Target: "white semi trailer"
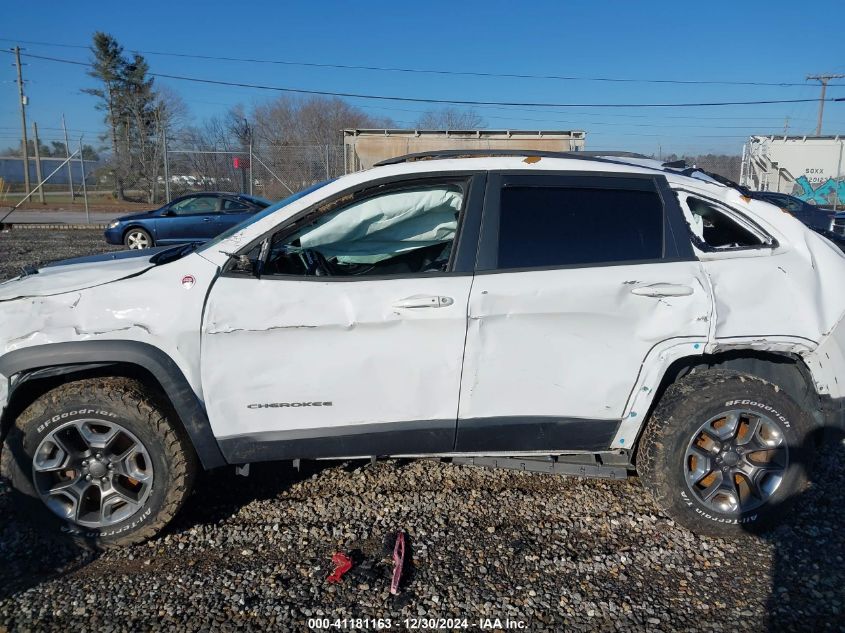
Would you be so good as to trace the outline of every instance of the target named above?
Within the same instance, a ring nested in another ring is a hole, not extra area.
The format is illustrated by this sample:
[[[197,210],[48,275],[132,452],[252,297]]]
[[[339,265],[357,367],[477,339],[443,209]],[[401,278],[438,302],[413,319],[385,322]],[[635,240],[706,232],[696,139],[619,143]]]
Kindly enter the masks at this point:
[[[753,190],[778,192],[793,195],[813,204],[836,207],[845,206],[845,180],[843,168],[845,138],[837,136],[752,136],[743,147],[743,158],[740,184]]]
[[[583,151],[585,147],[586,132],[578,130],[426,130],[400,129],[345,129],[344,134],[344,154],[347,173],[370,168],[377,162],[408,154],[443,150],[484,149],[497,150],[510,149],[546,151]]]

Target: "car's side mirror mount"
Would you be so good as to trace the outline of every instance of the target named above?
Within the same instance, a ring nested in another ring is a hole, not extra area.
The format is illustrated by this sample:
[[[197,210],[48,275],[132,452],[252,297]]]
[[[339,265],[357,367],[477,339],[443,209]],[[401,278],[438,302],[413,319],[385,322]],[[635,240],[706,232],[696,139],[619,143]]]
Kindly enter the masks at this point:
[[[244,254],[238,255],[230,254],[232,258],[228,270],[232,272],[257,276],[258,272],[257,267],[257,263],[250,259],[248,255]]]
[[[162,216],[171,216],[175,215],[175,213],[172,209],[168,208],[163,211]]]

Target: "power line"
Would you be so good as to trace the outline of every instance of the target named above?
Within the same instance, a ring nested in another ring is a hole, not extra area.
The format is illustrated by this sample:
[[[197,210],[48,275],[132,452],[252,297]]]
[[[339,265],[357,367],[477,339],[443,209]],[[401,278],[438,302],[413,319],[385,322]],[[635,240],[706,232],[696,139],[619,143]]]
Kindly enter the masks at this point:
[[[392,96],[304,89],[218,80],[160,73],[149,72],[152,77],[212,85],[217,85],[291,93],[387,101],[474,106],[515,106],[569,108],[575,107],[594,108],[678,108],[735,106],[814,102],[818,99],[776,99],[745,101],[671,103],[561,103],[485,101]],[[44,60],[93,68],[89,63],[33,54],[25,54],[27,58]],[[844,97],[826,99],[832,102],[845,101]]]
[[[782,122],[784,116],[733,116],[669,115],[660,114],[660,120],[669,119],[694,120],[748,120],[753,121],[770,120]],[[653,117],[657,115],[643,114],[630,114],[615,112],[604,112],[600,114],[592,112],[578,112],[566,111],[567,115],[588,117],[601,116],[640,119]],[[507,112],[533,112],[543,114],[563,114],[560,110],[553,109],[523,108],[514,107],[508,108],[489,106],[483,106],[484,110],[491,110]],[[426,113],[431,110],[402,108],[394,106],[362,105],[356,104],[356,106],[366,110],[379,110],[390,112]],[[197,103],[230,107],[241,104],[240,100],[236,101],[222,102],[202,100],[188,96],[182,98],[189,103]],[[789,117],[794,121],[812,121],[808,118]],[[67,92],[67,94],[77,95],[77,92]]]
[[[513,73],[497,73],[491,72],[397,67],[326,63],[255,58],[246,58],[185,53],[129,49],[133,52],[148,55],[216,61],[323,68],[417,74],[428,74],[454,76],[466,76],[490,78],[506,78],[620,83],[674,84],[679,85],[720,85],[774,87],[808,87],[807,82],[774,82],[715,80],[695,80],[578,76]],[[0,41],[23,43],[31,45],[91,50],[89,46],[31,41],[0,38]],[[839,86],[845,86],[845,84],[829,84]]]

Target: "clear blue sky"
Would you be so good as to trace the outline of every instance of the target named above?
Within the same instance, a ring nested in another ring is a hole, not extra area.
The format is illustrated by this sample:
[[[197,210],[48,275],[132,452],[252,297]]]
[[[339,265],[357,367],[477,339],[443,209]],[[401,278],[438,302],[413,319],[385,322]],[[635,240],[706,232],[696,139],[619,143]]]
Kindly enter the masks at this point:
[[[207,0],[200,2],[148,0],[144,2],[20,2],[6,7],[0,29],[0,46],[7,48],[22,40],[86,46],[96,29],[114,34],[126,49],[342,64],[410,67],[502,73],[802,83],[808,73],[845,72],[845,3],[840,1],[792,2],[554,2],[452,1],[402,2],[247,2]],[[146,55],[154,72],[318,90],[471,100],[569,103],[674,102],[817,98],[818,84],[796,87],[650,84],[444,76],[213,61]],[[477,108],[489,128],[586,129],[588,149],[624,149],[643,152],[739,152],[748,133],[781,133],[788,116],[790,133],[813,133],[818,103],[798,103],[739,107],[666,109],[549,109]],[[29,58],[25,67],[30,121],[37,121],[46,139],[57,138],[63,112],[75,137],[82,133],[93,142],[103,123],[92,98],[79,91],[94,84],[82,68]],[[240,103],[246,106],[273,97],[274,93],[251,89],[204,85],[159,79],[182,95],[195,122]],[[0,74],[0,149],[19,139],[19,114],[12,55],[5,55]],[[375,115],[392,117],[399,125],[411,125],[428,106],[415,103],[388,103],[355,99],[354,103]],[[86,61],[91,56],[83,49],[20,43],[29,53]],[[845,104],[827,103],[824,133],[845,133]],[[845,87],[830,87],[827,96],[845,97]]]

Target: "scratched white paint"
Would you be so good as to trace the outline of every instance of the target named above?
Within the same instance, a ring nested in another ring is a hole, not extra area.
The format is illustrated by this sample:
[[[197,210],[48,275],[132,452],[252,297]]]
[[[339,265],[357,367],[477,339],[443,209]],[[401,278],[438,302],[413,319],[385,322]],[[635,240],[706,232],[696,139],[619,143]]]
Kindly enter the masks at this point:
[[[751,219],[778,242],[775,248],[760,247],[737,252],[697,252],[713,297],[713,311],[706,347],[680,345],[660,346],[644,359],[642,371],[623,414],[622,422],[613,442],[613,447],[622,448],[636,437],[645,421],[640,413],[648,410],[665,369],[674,361],[703,351],[709,353],[731,350],[754,350],[784,353],[802,357],[810,370],[818,393],[845,398],[845,326],[841,323],[845,310],[845,294],[838,289],[845,272],[845,257],[837,247],[774,205],[742,197],[736,190],[674,179],[676,187],[711,198],[716,198],[735,219]],[[689,220],[689,211],[683,203],[686,193],[680,193],[683,209]]]
[[[676,262],[477,275],[471,294],[460,418],[531,415],[620,420],[644,358],[654,346],[665,340],[686,337],[706,343],[711,307],[709,292],[698,262]],[[660,297],[642,296],[634,293],[654,284],[671,284],[688,289],[689,296]]]
[[[14,298],[53,295],[74,290],[78,290],[115,281],[129,276],[138,274],[152,267],[148,257],[122,259],[41,268],[38,273],[13,279],[0,284],[0,301],[6,301]]]
[[[93,272],[98,264],[72,265],[41,269],[38,273],[1,286],[5,296],[18,297],[25,291],[33,294],[24,298],[0,300],[0,354],[30,346],[72,341],[103,340],[128,340],[148,343],[166,352],[182,370],[190,384],[202,399],[202,388],[199,375],[199,327],[206,290],[216,274],[216,267],[193,253],[180,260],[153,268],[146,257],[103,262],[103,278],[97,279]],[[196,285],[188,291],[181,285],[181,278],[189,273],[197,279]],[[73,270],[82,267],[76,284],[72,283]],[[119,270],[125,278],[115,280]]]
[[[225,436],[268,431],[403,421],[456,419],[459,386],[471,276],[375,280],[300,281],[289,279],[220,278],[211,290],[203,329],[202,376],[211,423],[216,435]],[[442,307],[394,307],[407,298],[449,297]],[[290,408],[247,408],[251,404],[330,401],[333,405]]]

